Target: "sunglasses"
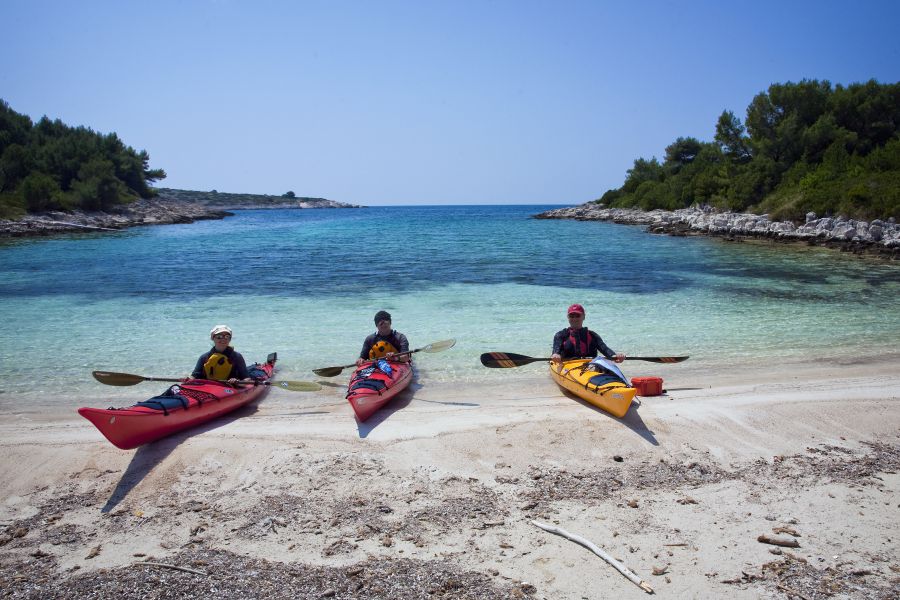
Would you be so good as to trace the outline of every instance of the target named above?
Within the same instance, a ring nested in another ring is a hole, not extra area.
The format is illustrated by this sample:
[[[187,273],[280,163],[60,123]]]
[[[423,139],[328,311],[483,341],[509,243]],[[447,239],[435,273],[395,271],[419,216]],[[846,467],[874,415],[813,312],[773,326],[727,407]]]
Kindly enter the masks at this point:
[[[214,339],[220,340],[227,339],[231,339],[232,336],[229,334],[215,334]]]
[[[573,313],[568,315],[568,318],[582,318],[585,316],[579,313]]]

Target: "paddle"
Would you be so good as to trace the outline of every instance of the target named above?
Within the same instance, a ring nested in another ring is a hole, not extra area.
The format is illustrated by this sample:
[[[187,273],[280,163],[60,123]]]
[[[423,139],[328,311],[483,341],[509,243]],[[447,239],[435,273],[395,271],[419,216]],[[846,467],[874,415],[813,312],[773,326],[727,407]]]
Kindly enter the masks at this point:
[[[509,368],[521,366],[536,362],[549,361],[550,357],[544,357],[536,358],[513,353],[495,352],[483,353],[480,358],[481,362],[485,367],[492,368]],[[643,357],[627,356],[625,360],[639,360],[660,363],[674,363],[681,362],[688,359],[688,356],[663,357]]]
[[[395,354],[394,357],[405,355],[410,355],[421,351],[429,353],[439,352],[453,347],[456,342],[455,338],[432,343],[420,348],[413,350]],[[339,375],[345,368],[356,367],[356,363],[342,366],[325,367],[313,370],[313,373],[323,377],[331,377]]]
[[[132,374],[101,371],[93,371],[92,373],[95,379],[104,384],[115,386],[131,386],[146,381],[157,381],[181,383],[183,379],[148,377]],[[265,381],[260,384],[281,388],[286,390],[300,392],[315,391],[321,389],[321,385],[315,382],[301,381]],[[258,384],[258,382],[250,381],[239,381],[238,384]]]

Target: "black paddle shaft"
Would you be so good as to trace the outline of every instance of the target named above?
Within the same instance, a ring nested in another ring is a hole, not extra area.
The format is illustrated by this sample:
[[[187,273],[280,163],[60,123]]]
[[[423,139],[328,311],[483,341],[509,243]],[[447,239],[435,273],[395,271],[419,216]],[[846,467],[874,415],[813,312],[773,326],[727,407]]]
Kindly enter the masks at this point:
[[[510,368],[522,366],[536,362],[549,361],[550,357],[532,357],[513,353],[497,352],[483,353],[480,358],[481,362],[485,367],[492,368]],[[639,360],[660,363],[674,363],[681,362],[688,359],[688,356],[661,357],[646,357],[628,356],[625,360]]]

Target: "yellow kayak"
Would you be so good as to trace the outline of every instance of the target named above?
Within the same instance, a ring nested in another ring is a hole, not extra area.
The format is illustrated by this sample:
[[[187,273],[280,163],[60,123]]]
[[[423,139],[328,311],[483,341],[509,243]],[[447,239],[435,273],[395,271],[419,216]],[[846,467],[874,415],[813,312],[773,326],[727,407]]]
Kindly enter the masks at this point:
[[[627,412],[636,394],[636,389],[622,382],[619,378],[595,370],[595,365],[589,365],[592,359],[584,358],[561,362],[560,364],[549,362],[551,375],[557,384],[584,400],[616,417],[623,417]]]

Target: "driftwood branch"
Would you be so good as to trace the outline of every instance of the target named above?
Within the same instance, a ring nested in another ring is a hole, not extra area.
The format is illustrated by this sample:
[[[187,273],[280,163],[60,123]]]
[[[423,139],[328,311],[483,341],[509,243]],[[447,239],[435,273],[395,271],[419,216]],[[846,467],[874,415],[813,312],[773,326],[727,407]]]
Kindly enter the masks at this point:
[[[790,595],[794,595],[803,600],[810,600],[808,597],[795,590],[784,585],[779,583],[775,586],[780,590]]]
[[[204,576],[208,576],[208,573],[201,571],[179,566],[170,564],[163,563],[149,562],[141,562],[137,565],[144,565],[172,569],[190,573]]]
[[[532,524],[540,528],[570,540],[590,550],[599,556],[616,569],[623,575],[646,592],[651,594],[654,593],[652,588],[649,584],[642,580],[625,566],[600,548],[585,538],[570,533],[560,528],[536,521],[531,521]]]
[[[785,547],[798,548],[801,546],[796,539],[779,538],[769,536],[764,534],[758,537],[758,542],[768,544]]]

